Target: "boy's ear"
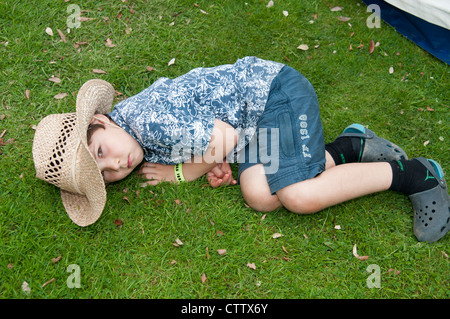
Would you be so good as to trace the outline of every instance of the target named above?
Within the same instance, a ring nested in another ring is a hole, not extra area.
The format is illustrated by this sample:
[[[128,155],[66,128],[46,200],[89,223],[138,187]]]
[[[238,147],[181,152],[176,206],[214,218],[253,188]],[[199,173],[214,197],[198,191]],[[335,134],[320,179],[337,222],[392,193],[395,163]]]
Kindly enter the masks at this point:
[[[103,125],[110,122],[108,118],[103,114],[95,114],[93,118],[91,119],[90,124],[103,124]]]

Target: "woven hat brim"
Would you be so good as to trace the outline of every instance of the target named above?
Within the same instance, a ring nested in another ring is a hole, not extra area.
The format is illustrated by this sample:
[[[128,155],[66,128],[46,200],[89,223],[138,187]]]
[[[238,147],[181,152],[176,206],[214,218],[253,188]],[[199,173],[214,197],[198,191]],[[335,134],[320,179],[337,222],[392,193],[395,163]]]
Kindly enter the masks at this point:
[[[111,84],[106,81],[99,79],[93,79],[84,83],[78,93],[76,103],[76,113],[78,121],[78,132],[81,140],[81,144],[77,153],[77,164],[75,168],[76,174],[78,179],[77,183],[85,195],[68,192],[61,188],[61,197],[65,208],[69,216],[74,223],[80,226],[87,226],[93,224],[101,216],[106,200],[106,191],[103,178],[95,160],[89,151],[87,140],[87,129],[93,116],[98,113],[103,114],[110,113],[114,97],[114,89]]]
[[[79,123],[79,131],[82,143],[87,147],[87,129],[92,119],[95,114],[108,114],[111,110],[114,97],[114,89],[109,82],[99,79],[93,79],[84,83],[77,94],[76,107],[76,112]]]
[[[81,144],[76,155],[75,171],[77,172],[77,184],[79,185],[81,192],[86,195],[69,192],[61,189],[61,196],[63,204],[71,220],[76,224],[83,227],[93,224],[101,215],[106,202],[107,195],[103,178],[95,160],[83,144]]]

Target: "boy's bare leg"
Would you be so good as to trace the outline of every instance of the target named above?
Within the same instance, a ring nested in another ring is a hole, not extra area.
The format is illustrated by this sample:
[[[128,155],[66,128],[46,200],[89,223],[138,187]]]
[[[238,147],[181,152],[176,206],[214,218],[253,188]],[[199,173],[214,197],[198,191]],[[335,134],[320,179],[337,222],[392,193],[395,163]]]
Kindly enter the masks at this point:
[[[334,166],[332,162],[327,162],[325,171],[314,178],[293,184],[277,191],[275,195],[271,195],[262,164],[255,165],[244,171],[241,175],[241,189],[245,199],[252,208],[262,211],[270,211],[283,206],[290,211],[301,214],[315,213],[328,207],[359,197],[369,194],[390,189],[408,195],[412,202],[414,213],[414,233],[419,241],[434,242],[445,236],[450,228],[450,201],[441,166],[436,162],[422,157],[409,160],[403,160],[387,162],[359,163],[351,163]]]
[[[278,199],[284,207],[291,211],[298,213],[313,213],[334,205],[369,194],[389,189],[392,182],[392,169],[388,162],[378,162],[376,163],[351,163],[336,166],[326,170],[315,178],[301,182],[285,187],[277,192]]]
[[[326,170],[315,178],[294,184],[286,187],[278,191],[276,195],[272,195],[269,188],[262,164],[255,165],[245,170],[240,177],[241,190],[244,198],[249,206],[259,211],[271,211],[282,206],[296,213],[313,213],[348,200],[388,189],[392,181],[392,170],[389,164],[385,162],[373,163],[353,163],[336,166],[330,156],[326,151]]]

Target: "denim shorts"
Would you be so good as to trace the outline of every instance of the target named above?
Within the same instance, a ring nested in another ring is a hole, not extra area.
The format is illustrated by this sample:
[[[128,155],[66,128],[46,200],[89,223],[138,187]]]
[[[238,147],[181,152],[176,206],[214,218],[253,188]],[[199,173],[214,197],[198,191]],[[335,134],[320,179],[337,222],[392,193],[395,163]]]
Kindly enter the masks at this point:
[[[325,170],[325,146],[317,96],[311,84],[304,76],[294,69],[285,65],[280,72],[273,80],[265,109],[259,120],[256,133],[248,145],[241,151],[238,172],[238,180],[244,170],[256,164],[263,164],[267,180],[272,194],[285,187],[298,182],[313,178]]]

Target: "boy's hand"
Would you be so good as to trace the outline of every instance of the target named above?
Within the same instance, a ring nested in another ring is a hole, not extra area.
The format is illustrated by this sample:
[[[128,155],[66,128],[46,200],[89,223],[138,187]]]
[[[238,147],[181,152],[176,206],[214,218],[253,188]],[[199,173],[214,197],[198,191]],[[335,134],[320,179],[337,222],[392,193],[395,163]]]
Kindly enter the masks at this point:
[[[174,170],[174,165],[168,165],[146,162],[145,162],[137,173],[149,181],[145,182],[151,185],[155,185],[163,181],[174,182],[176,181]]]
[[[207,173],[207,179],[211,186],[211,187],[215,188],[224,185],[236,185],[237,181],[233,179],[231,168],[228,162],[225,161],[225,162],[217,164],[216,166]]]

